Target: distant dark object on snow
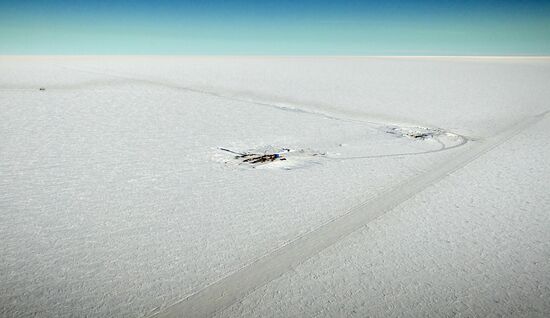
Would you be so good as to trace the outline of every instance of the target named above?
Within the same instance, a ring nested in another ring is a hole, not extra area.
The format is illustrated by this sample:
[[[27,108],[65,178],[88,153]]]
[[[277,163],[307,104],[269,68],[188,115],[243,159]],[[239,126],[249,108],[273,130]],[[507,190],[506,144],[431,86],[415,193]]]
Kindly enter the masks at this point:
[[[258,153],[242,152],[237,152],[224,148],[219,148],[220,150],[236,154],[235,159],[239,160],[243,163],[252,164],[250,165],[258,164],[267,163],[279,160],[282,161],[288,160],[281,153],[287,153],[291,150],[287,148],[282,148],[280,153],[266,153],[262,154]]]
[[[40,87],[39,90],[41,91],[45,91],[46,89],[44,87]]]

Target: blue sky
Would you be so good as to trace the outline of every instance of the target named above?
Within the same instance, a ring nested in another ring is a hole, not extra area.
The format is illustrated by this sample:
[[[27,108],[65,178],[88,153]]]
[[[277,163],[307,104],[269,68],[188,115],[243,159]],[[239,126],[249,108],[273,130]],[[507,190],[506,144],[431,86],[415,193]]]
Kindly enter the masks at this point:
[[[228,55],[550,55],[550,1],[390,1],[221,1],[59,1],[0,1],[0,54],[149,54]]]

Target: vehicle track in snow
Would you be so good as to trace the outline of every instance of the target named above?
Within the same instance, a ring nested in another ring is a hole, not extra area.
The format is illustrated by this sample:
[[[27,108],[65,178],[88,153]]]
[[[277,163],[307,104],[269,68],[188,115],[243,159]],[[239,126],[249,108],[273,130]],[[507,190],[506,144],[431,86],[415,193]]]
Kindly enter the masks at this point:
[[[257,99],[238,97],[213,91],[184,86],[168,82],[138,78],[132,76],[109,72],[99,71],[72,67],[60,66],[62,68],[67,70],[80,72],[98,75],[102,75],[125,80],[132,82],[157,86],[201,94],[233,101],[248,103],[282,110],[324,117],[324,118],[342,121],[364,123],[368,123],[378,125],[379,123],[372,121],[360,120],[338,117],[331,114],[316,111],[302,108],[297,108],[293,106],[261,101]],[[69,85],[66,87],[70,89],[77,88],[84,88],[88,86],[86,82],[82,85]],[[63,85],[53,86],[53,89],[65,89]],[[93,86],[99,86],[96,82]],[[118,83],[123,85],[123,82]]]
[[[436,142],[440,143],[441,147],[439,149],[422,151],[416,152],[396,153],[390,154],[368,155],[362,156],[340,157],[329,156],[321,157],[326,159],[344,161],[348,160],[369,159],[383,158],[400,157],[406,156],[427,154],[440,152],[452,149],[457,148],[464,145],[468,142],[468,138],[457,134],[455,135],[459,138],[459,142],[457,144],[450,146],[445,145],[445,144],[435,137]]]

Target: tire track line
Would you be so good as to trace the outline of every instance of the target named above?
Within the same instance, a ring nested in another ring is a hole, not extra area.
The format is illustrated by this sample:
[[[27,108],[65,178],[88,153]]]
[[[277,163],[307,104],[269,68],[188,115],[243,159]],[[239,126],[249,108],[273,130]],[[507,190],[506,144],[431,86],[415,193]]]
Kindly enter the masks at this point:
[[[236,95],[216,91],[209,89],[196,88],[191,86],[180,85],[167,81],[144,79],[146,78],[134,77],[137,75],[117,73],[108,71],[64,66],[58,65],[60,68],[71,71],[106,76],[131,82],[151,85],[205,95],[240,102],[258,105],[280,110],[322,117],[328,119],[361,124],[368,125],[375,127],[388,123],[388,120],[374,120],[375,116],[364,114],[361,119],[356,119],[357,115],[352,116],[340,114],[336,114],[322,110],[314,109],[314,107],[297,107],[294,103],[290,103],[266,100],[259,98]],[[413,124],[413,122],[398,120],[392,123]]]

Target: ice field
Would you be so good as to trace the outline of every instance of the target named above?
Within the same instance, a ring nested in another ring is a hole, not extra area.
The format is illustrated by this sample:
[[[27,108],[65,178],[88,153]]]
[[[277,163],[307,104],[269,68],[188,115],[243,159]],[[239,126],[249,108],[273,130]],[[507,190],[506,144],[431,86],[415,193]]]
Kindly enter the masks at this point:
[[[0,67],[0,317],[169,317],[302,317],[473,316],[546,317],[550,315],[550,114],[550,58],[438,57],[139,57],[122,56],[36,57],[1,56]]]

